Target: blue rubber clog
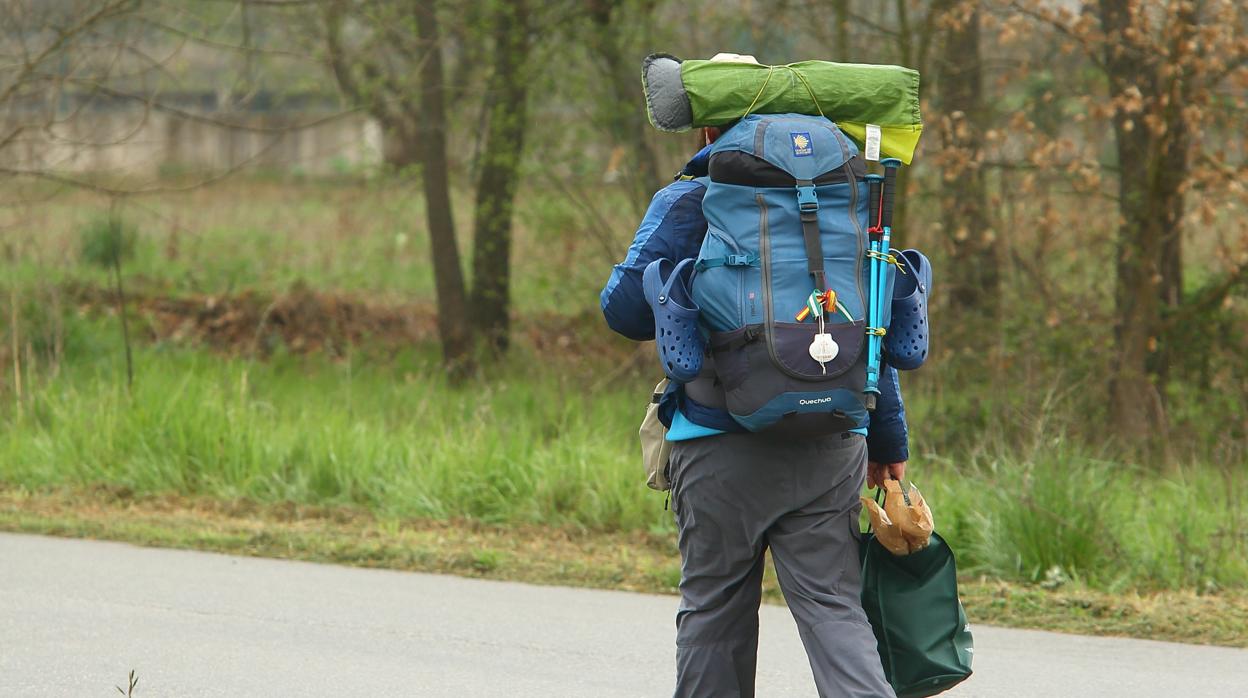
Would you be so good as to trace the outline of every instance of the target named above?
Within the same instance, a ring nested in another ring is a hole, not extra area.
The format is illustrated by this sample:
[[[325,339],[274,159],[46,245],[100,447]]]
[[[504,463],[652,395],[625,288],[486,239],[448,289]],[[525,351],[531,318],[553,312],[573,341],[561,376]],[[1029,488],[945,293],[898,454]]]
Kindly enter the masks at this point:
[[[927,298],[930,292],[932,271],[928,260],[919,250],[909,249],[899,253],[906,269],[906,274],[896,274],[891,310],[891,321],[885,339],[885,347],[889,364],[900,370],[915,370],[924,363],[928,355],[930,332],[927,309]]]
[[[689,284],[694,267],[694,259],[685,259],[675,264],[670,259],[660,258],[648,264],[643,274],[643,289],[646,300],[652,308],[655,320],[657,352],[664,372],[674,382],[687,383],[696,378],[702,367],[705,341],[697,325],[700,309],[691,296]]]

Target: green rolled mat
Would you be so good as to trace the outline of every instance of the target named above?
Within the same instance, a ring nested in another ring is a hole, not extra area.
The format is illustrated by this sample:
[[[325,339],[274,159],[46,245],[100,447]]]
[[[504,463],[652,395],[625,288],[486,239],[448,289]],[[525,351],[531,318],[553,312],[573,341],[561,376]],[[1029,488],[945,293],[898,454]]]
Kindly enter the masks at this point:
[[[700,127],[727,125],[751,113],[775,114],[794,113],[826,116],[864,148],[868,124],[880,127],[882,157],[894,157],[910,164],[922,130],[919,97],[919,72],[901,66],[833,63],[813,60],[775,66],[738,62],[699,60],[681,60],[666,54],[652,54],[643,61],[643,84],[650,123],[662,131],[678,132]]]

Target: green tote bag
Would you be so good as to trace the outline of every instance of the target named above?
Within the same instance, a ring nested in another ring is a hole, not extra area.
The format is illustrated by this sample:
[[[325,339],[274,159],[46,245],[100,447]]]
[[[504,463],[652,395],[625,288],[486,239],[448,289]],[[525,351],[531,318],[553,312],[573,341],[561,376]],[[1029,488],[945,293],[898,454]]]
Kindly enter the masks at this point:
[[[894,556],[868,532],[862,542],[862,604],[876,637],[885,675],[899,698],[922,698],[940,693],[968,678],[972,672],[973,641],[966,616],[958,596],[956,569],[952,551],[940,536],[933,532],[929,547],[906,556]]]

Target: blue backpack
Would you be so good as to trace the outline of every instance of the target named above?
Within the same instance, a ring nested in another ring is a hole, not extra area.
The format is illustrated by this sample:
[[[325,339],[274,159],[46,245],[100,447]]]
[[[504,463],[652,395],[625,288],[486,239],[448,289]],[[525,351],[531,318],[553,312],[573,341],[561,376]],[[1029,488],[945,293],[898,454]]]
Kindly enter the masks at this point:
[[[746,116],[713,144],[709,160],[709,182],[702,206],[709,226],[697,260],[691,294],[701,309],[700,322],[707,335],[716,377],[724,389],[728,410],[736,421],[752,432],[779,428],[797,434],[836,433],[863,426],[873,401],[867,396],[869,279],[868,194],[865,165],[856,145],[826,118],[792,114]],[[888,317],[881,317],[880,328],[888,325]]]

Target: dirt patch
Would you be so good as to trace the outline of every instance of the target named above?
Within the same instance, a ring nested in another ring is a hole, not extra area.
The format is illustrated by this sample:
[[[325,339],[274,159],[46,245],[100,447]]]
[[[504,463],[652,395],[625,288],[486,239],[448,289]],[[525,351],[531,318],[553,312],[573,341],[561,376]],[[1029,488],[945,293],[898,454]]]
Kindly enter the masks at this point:
[[[356,299],[341,297],[304,288],[274,297],[263,297],[251,291],[229,296],[169,297],[135,298],[135,307],[143,315],[150,340],[206,345],[229,353],[268,355],[280,346],[294,353],[323,353],[340,356],[351,346],[365,343],[395,346],[436,341],[436,317],[432,307],[421,305],[383,306]]]
[[[146,341],[204,346],[228,355],[268,356],[280,348],[293,354],[323,354],[339,358],[354,346],[389,352],[437,342],[437,318],[434,306],[428,303],[385,303],[350,295],[318,291],[305,287],[296,287],[276,297],[251,291],[220,295],[198,294],[171,296],[140,292],[127,294],[128,315],[135,318],[137,330]],[[607,358],[616,363],[636,353],[634,345],[612,335],[596,316],[544,314],[513,317],[513,341],[530,348],[539,355],[580,361],[586,357]],[[117,304],[113,290],[88,285],[67,288],[67,295],[85,313],[115,315]]]

